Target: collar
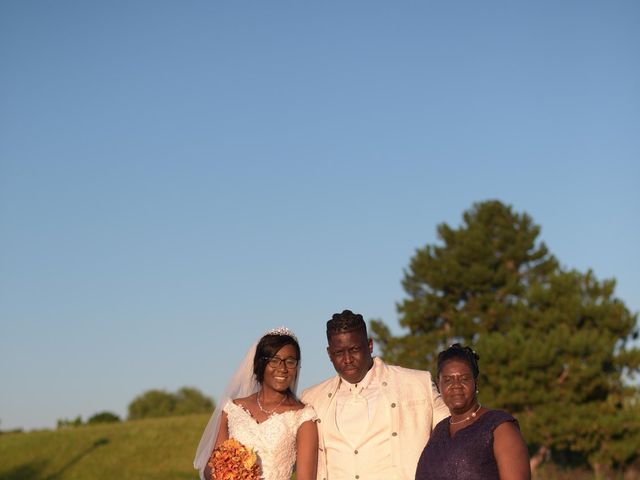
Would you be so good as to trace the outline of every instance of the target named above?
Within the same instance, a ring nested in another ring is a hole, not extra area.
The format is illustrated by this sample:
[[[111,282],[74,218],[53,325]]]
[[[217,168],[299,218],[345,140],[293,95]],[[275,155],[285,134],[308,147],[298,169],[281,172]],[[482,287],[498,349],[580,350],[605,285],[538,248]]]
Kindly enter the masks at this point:
[[[376,375],[376,357],[373,360],[372,366],[367,372],[361,381],[355,384],[350,383],[341,377],[339,377],[338,389],[336,390],[343,391],[350,391],[354,393],[358,393],[367,388],[373,383],[375,383]]]

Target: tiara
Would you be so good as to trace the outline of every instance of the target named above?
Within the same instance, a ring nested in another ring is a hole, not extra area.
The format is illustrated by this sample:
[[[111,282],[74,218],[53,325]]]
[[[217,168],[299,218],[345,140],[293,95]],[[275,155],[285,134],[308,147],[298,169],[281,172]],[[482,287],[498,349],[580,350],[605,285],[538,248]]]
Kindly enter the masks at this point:
[[[270,335],[283,335],[288,336],[292,338],[297,342],[299,341],[293,331],[288,328],[284,326],[280,326],[269,330],[265,332],[263,336]]]

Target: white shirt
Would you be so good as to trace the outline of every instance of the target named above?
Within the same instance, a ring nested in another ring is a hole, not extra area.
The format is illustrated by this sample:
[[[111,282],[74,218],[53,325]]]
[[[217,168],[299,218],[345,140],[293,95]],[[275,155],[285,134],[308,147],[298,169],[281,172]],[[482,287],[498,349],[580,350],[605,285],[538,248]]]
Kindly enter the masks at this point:
[[[352,395],[357,394],[361,395],[368,402],[368,421],[373,418],[380,394],[380,385],[374,373],[375,369],[371,368],[362,380],[356,384],[352,384],[341,378],[339,387],[335,395],[336,407],[336,423],[341,426],[340,420],[341,414],[344,408],[345,403],[349,400]]]

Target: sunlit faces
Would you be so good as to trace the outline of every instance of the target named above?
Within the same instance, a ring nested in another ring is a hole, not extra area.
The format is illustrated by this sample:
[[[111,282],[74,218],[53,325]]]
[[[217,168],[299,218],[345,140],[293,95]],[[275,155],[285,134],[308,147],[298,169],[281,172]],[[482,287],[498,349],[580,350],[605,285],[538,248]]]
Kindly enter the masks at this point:
[[[348,382],[354,384],[360,382],[372,366],[373,360],[371,355],[373,347],[372,341],[361,331],[354,331],[343,333],[335,334],[330,337],[329,345],[327,349],[330,359],[337,373]]]
[[[295,380],[297,372],[297,353],[295,348],[292,344],[287,344],[277,351],[270,361],[266,365],[264,373],[263,385],[279,392],[283,392],[287,390]],[[296,362],[296,366],[292,365]]]
[[[445,362],[441,369],[438,381],[438,386],[443,399],[452,414],[462,414],[473,408],[476,404],[476,383],[471,368],[466,362],[456,359],[452,359]]]

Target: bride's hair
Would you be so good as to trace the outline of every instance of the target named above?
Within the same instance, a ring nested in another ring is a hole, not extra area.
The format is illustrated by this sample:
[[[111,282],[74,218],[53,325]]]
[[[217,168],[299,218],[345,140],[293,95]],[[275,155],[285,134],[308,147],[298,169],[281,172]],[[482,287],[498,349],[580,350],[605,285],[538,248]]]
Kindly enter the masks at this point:
[[[264,379],[264,373],[269,360],[271,358],[282,348],[287,345],[292,345],[296,351],[296,357],[299,363],[301,360],[301,352],[298,342],[292,337],[288,335],[278,334],[267,334],[261,338],[257,346],[253,362],[253,372],[258,383],[262,384]]]

